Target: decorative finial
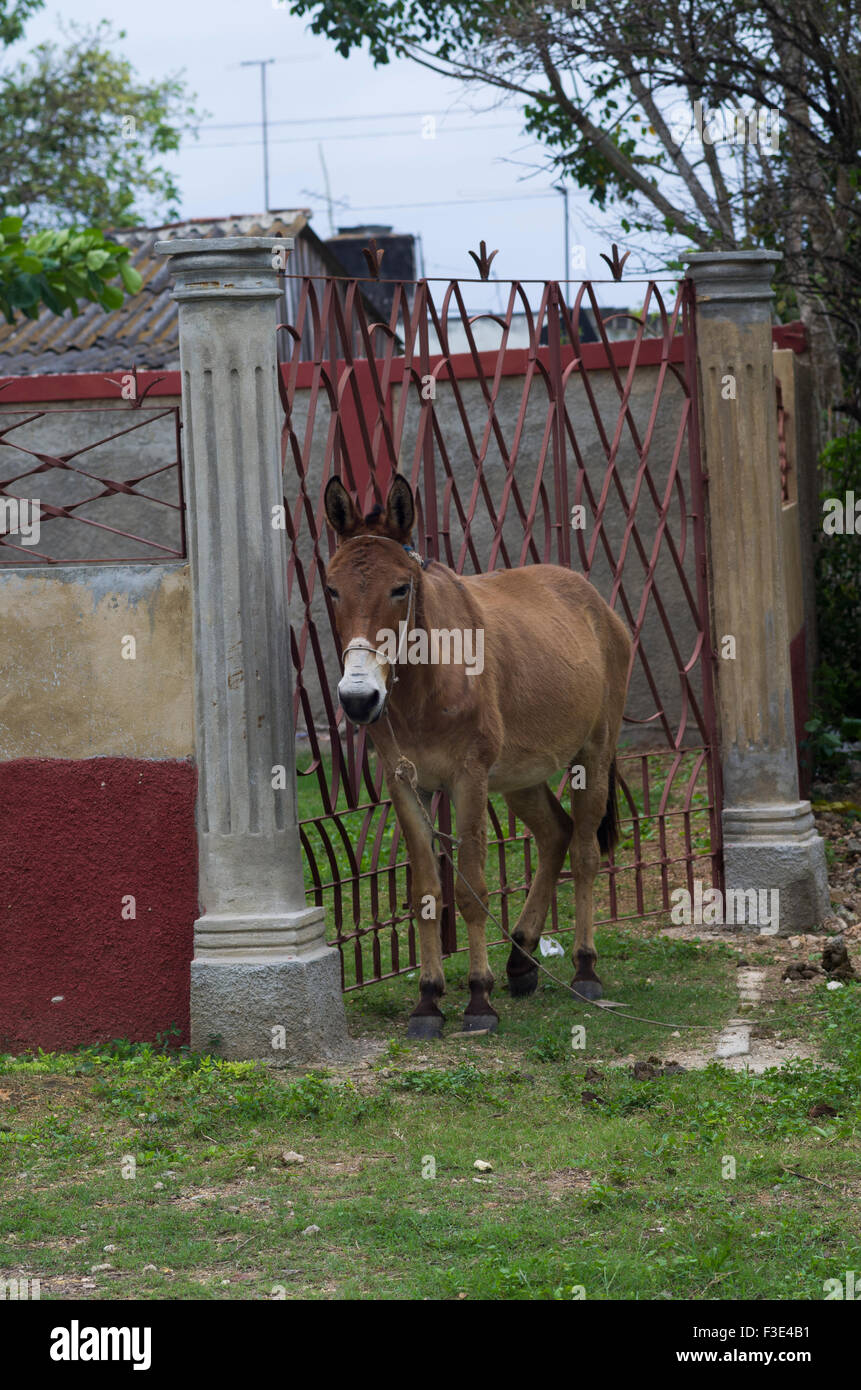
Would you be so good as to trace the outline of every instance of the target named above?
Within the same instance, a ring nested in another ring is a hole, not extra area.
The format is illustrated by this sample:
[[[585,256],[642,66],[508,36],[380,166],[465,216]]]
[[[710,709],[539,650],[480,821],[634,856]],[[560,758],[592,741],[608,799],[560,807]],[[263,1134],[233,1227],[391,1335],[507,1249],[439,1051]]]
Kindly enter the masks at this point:
[[[470,249],[469,254],[473,259],[478,269],[480,277],[482,281],[488,281],[490,269],[493,260],[499,252],[495,250],[488,255],[485,241],[481,239],[479,249],[480,255]]]
[[[379,271],[381,262],[386,250],[378,248],[376,239],[372,238],[369,242],[368,246],[361,251],[367,264],[370,277],[375,280],[379,280]]]
[[[605,260],[612,274],[615,281],[621,281],[624,267],[626,261],[630,255],[630,251],[626,252],[620,259],[617,243],[612,243],[612,259],[601,252],[601,258]]]

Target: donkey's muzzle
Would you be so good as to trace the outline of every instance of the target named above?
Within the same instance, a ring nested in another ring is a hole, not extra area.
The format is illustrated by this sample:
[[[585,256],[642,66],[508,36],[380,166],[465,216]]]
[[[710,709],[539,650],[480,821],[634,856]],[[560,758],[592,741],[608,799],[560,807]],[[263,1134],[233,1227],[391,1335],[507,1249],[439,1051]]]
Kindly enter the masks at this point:
[[[386,703],[386,679],[377,650],[364,637],[357,637],[344,649],[344,673],[338,685],[338,694],[341,705],[348,719],[356,725],[369,725],[381,716]]]
[[[368,725],[380,717],[385,701],[385,696],[375,689],[365,692],[347,692],[339,690],[340,701],[345,714],[352,723],[359,725]]]

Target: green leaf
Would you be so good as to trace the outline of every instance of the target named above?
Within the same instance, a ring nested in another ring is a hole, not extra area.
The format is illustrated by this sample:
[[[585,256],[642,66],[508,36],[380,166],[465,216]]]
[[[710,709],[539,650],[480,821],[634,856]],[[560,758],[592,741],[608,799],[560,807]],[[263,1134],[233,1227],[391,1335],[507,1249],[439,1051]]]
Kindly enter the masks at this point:
[[[100,293],[100,302],[105,309],[110,311],[115,310],[121,307],[124,301],[124,296],[122,290],[117,287],[105,285]]]
[[[119,274],[123,284],[128,294],[133,295],[139,292],[143,283],[143,279],[140,273],[131,265],[127,259],[122,259],[119,263]]]
[[[89,270],[94,271],[98,271],[111,259],[111,255],[109,251],[102,249],[94,249],[87,252],[86,259],[86,264]]]
[[[39,281],[33,274],[21,274],[14,277],[11,281],[8,288],[8,297],[11,305],[26,310],[27,306],[33,306],[39,303],[41,286]]]
[[[10,216],[0,219],[0,232],[5,236],[14,237],[19,234],[23,223],[23,218],[19,217]]]

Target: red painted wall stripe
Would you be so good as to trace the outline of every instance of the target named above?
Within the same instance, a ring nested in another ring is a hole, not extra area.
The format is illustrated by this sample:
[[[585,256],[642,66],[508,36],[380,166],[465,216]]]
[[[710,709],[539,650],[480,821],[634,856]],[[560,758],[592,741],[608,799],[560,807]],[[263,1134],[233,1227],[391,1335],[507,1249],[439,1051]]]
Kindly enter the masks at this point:
[[[14,760],[0,766],[0,1050],[62,1049],[118,1037],[155,1041],[156,1034],[177,1023],[188,1041],[189,965],[193,952],[193,924],[198,912],[195,821],[196,770],[192,762],[98,758],[86,760]],[[124,895],[136,899],[136,919],[124,920],[121,914]]]
[[[0,404],[80,400],[121,400],[121,375],[126,369],[120,366],[111,374],[75,373],[0,377]],[[139,397],[181,396],[180,371],[139,371],[137,377]],[[804,352],[807,346],[805,326],[800,321],[773,327],[773,346]],[[607,356],[602,343],[582,344],[581,355],[586,369],[597,370],[607,367]],[[511,349],[505,355],[501,375],[523,375],[528,357],[528,349]],[[663,339],[643,339],[637,360],[644,365],[656,365],[661,361]],[[470,353],[453,354],[450,360],[460,380],[473,379],[478,375]],[[612,358],[618,368],[628,367],[632,356],[635,340],[621,340],[611,343]],[[296,379],[297,389],[308,389],[318,364],[306,362],[299,364]],[[496,359],[494,352],[479,353],[484,373],[492,376]],[[670,361],[683,361],[682,337],[677,335],[671,346]],[[403,358],[393,358],[391,380],[399,383],[403,378]],[[563,348],[563,367],[573,359],[573,349]],[[443,360],[439,355],[430,358],[431,371]],[[282,364],[281,371],[286,381],[288,368]],[[539,356],[544,360],[547,350],[539,349]],[[338,370],[342,371],[344,363],[338,362]]]
[[[0,377],[0,405],[49,401],[108,400],[122,400],[122,376],[127,369],[119,365],[115,372],[107,373],[71,373]],[[181,377],[179,371],[139,371],[137,375],[138,398],[146,405],[153,396],[181,396]]]

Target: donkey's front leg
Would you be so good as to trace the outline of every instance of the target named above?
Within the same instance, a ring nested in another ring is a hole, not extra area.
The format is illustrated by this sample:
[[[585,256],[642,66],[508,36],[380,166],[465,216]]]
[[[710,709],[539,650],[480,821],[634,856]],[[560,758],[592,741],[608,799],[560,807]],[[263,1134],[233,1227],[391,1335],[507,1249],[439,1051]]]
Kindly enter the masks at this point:
[[[467,925],[470,962],[469,980],[470,998],[463,1020],[464,1031],[497,1030],[499,1018],[489,1000],[494,981],[487,954],[486,927],[488,895],[485,877],[487,805],[488,792],[486,773],[472,766],[467,777],[458,782],[453,789],[459,847],[455,894],[457,906]]]
[[[441,944],[442,889],[429,823],[422,813],[422,808],[430,815],[431,796],[420,792],[418,802],[413,790],[387,772],[387,783],[399,824],[404,835],[410,864],[412,908],[419,927],[420,949],[420,999],[409,1020],[408,1037],[425,1039],[442,1037],[444,1016],[437,1004],[445,991]]]

